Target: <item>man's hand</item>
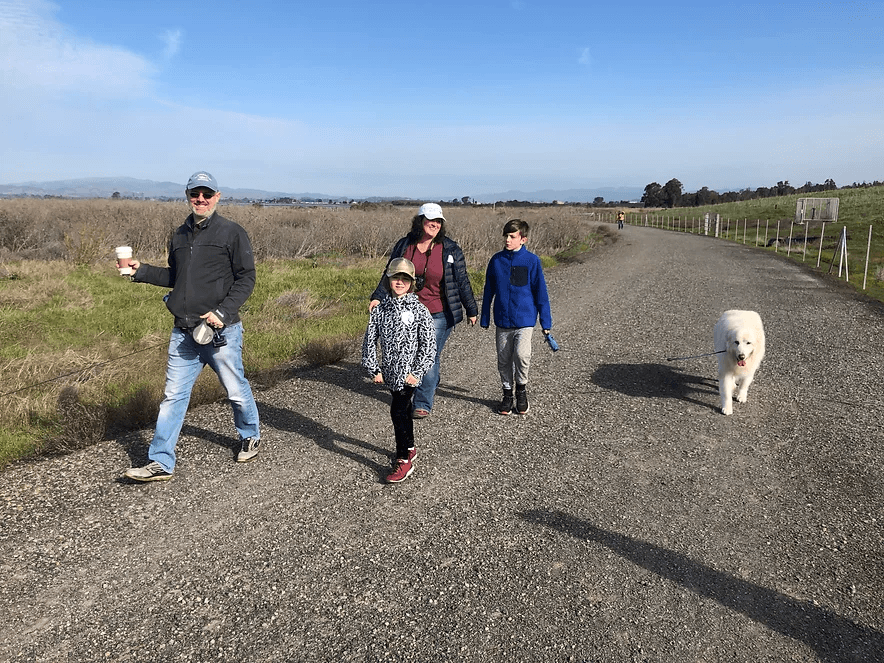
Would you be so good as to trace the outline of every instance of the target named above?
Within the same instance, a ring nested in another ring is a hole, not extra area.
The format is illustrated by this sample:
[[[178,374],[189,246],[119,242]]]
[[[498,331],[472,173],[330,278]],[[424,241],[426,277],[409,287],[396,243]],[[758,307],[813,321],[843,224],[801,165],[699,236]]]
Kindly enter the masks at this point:
[[[477,322],[477,316],[473,316],[468,318],[469,323],[471,326],[475,326]]]
[[[210,327],[217,329],[221,329],[224,325],[223,322],[211,311],[199,317],[202,319],[205,319]]]

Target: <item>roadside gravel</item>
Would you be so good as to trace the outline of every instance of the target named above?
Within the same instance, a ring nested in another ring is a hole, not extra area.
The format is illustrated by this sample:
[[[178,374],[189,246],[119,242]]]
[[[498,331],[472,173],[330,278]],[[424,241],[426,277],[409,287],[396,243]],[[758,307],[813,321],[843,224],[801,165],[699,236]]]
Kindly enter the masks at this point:
[[[884,661],[884,508],[882,410],[884,314],[882,307],[773,255],[729,242],[627,226],[618,241],[548,274],[559,353],[552,354],[536,333],[528,415],[501,417],[491,411],[500,397],[491,332],[460,325],[445,348],[442,383],[433,414],[416,425],[419,452],[413,477],[399,486],[383,484],[393,446],[386,393],[362,377],[356,356],[338,365],[299,370],[274,388],[258,391],[264,447],[256,463],[235,464],[235,434],[227,404],[200,407],[188,414],[174,480],[134,486],[118,479],[125,467],[143,461],[151,431],[142,431],[64,457],[17,463],[0,475],[0,660],[17,662],[158,661],[636,661]],[[744,403],[728,418],[718,412],[715,358],[666,361],[712,351],[712,327],[723,309],[757,309],[766,325],[768,354]]]

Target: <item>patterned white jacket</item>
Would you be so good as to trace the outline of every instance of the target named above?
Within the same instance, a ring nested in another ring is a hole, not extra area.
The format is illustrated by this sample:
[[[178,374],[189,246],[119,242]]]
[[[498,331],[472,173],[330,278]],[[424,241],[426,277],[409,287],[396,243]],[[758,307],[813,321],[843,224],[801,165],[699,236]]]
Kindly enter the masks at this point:
[[[363,342],[362,353],[362,364],[372,377],[380,372],[387,387],[393,391],[400,391],[404,386],[406,377],[410,372],[420,383],[425,373],[434,365],[436,350],[435,327],[431,314],[414,293],[409,293],[400,298],[388,297],[372,310]],[[381,347],[382,357],[379,365],[377,353],[378,341]]]

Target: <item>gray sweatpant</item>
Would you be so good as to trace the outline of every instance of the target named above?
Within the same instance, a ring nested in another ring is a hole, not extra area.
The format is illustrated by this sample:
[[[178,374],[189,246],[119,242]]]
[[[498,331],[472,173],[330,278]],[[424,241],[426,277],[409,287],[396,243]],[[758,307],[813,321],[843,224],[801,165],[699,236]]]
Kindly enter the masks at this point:
[[[531,354],[531,346],[533,327],[511,328],[496,327],[496,341],[498,368],[504,390],[513,389],[515,385],[527,385]]]

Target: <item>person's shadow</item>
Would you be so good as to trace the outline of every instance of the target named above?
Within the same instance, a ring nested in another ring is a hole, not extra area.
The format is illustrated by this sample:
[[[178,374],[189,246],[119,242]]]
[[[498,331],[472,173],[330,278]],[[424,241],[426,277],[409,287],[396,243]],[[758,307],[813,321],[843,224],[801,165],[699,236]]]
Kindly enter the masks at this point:
[[[383,386],[373,383],[368,377],[361,364],[350,361],[340,361],[333,364],[317,365],[297,368],[287,372],[286,377],[314,381],[326,385],[331,385],[363,395],[371,397],[389,405],[389,399],[385,399],[385,394],[390,393]]]
[[[712,403],[697,396],[704,394],[718,394],[717,380],[684,373],[679,369],[665,364],[602,364],[595,370],[590,378],[591,382],[604,389],[614,390],[629,396],[644,398],[672,398],[686,401],[715,410],[718,406],[713,399]]]
[[[499,402],[469,395],[471,393],[468,389],[451,385],[447,385],[440,383],[436,391],[437,398],[441,394],[443,397],[475,404],[486,407],[492,410],[496,408]]]
[[[703,597],[711,598],[723,606],[741,613],[770,629],[806,644],[817,652],[821,660],[836,663],[867,663],[884,660],[884,634],[870,627],[859,624],[806,600],[795,599],[770,589],[714,569],[687,556],[638,539],[604,529],[560,511],[530,510],[518,514],[524,521],[559,531],[580,540],[598,543],[624,558]]]
[[[371,452],[371,455],[390,456],[389,450],[374,445],[365,441],[345,435],[317,422],[290,409],[285,409],[258,402],[258,407],[262,425],[268,425],[278,430],[295,433],[313,441],[321,449],[337,454],[366,466],[377,474],[380,481],[390,473],[390,465],[381,464],[373,460],[362,451]]]
[[[140,431],[133,434],[117,437],[116,441],[128,455],[131,467],[143,466],[149,462],[148,454],[150,438]],[[240,441],[236,438],[213,431],[184,423],[180,435],[197,438],[217,445],[229,451],[234,459],[240,450]],[[116,480],[121,483],[139,483],[125,477],[120,477]]]

